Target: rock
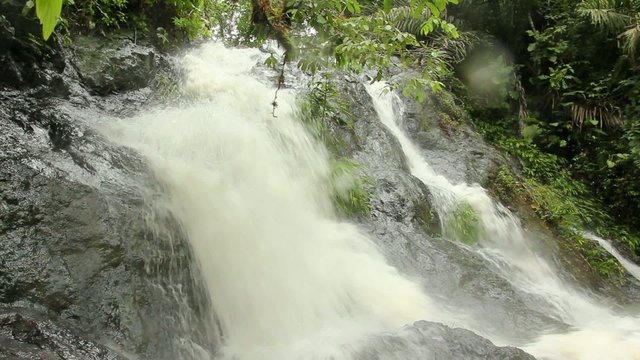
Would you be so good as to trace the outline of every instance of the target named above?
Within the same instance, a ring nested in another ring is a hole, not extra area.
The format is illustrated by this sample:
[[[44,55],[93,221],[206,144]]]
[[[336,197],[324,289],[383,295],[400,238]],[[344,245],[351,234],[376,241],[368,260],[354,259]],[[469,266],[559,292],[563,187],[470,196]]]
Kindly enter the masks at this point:
[[[83,48],[119,65],[117,70],[102,62],[94,69],[75,65],[70,51],[53,40],[39,44],[28,39],[41,37],[39,23],[20,15],[24,2],[9,0],[0,3],[0,48],[0,62],[4,65],[0,69],[0,307],[24,315],[24,309],[36,309],[47,318],[47,324],[64,329],[78,329],[83,338],[64,336],[54,345],[34,345],[31,335],[10,337],[0,332],[0,358],[94,358],[81,355],[66,357],[52,348],[69,348],[72,354],[80,354],[77,346],[89,340],[93,344],[108,344],[140,358],[167,359],[189,359],[194,352],[212,351],[215,344],[208,303],[191,265],[189,248],[179,228],[168,214],[150,213],[144,191],[152,191],[154,182],[142,161],[134,153],[110,145],[92,128],[96,121],[115,113],[132,113],[148,100],[150,91],[142,88],[152,81],[158,64],[154,49],[133,44],[127,40],[109,40],[100,50]],[[82,88],[87,85],[95,94],[136,89],[125,96],[95,99]],[[34,326],[34,333],[46,333],[42,325]],[[157,217],[163,226],[150,226]],[[83,69],[86,73],[78,75],[75,69]]]
[[[41,38],[39,23],[32,18],[24,17],[21,13],[24,3],[11,0],[0,3],[0,44],[0,61],[3,65],[0,69],[0,87],[7,87],[17,89],[29,89],[44,86],[48,87],[48,96],[64,93],[68,90],[61,86],[63,82],[61,75],[64,71],[66,66],[65,60],[61,46],[52,39],[46,42],[33,41]]]
[[[68,324],[94,343],[114,345],[124,353],[151,359],[187,359],[195,346],[210,350],[216,344],[211,338],[213,322],[209,318],[208,301],[191,266],[189,247],[181,231],[169,215],[150,211],[145,193],[155,188],[142,159],[127,150],[116,147],[104,140],[92,127],[95,121],[110,115],[95,108],[91,102],[50,98],[41,100],[22,91],[0,91],[0,307],[8,309],[30,308],[45,314],[52,323],[66,329]],[[0,340],[12,352],[21,351],[32,356],[51,357],[47,349],[31,349],[27,338],[11,338]],[[140,106],[126,99],[110,98],[110,105],[122,111]],[[70,336],[60,341],[77,341]],[[155,227],[153,218],[162,218]]]
[[[10,49],[12,42],[15,37],[15,30],[11,24],[4,15],[0,15],[0,54],[4,54]]]
[[[54,321],[45,315],[32,310],[24,309],[10,309],[0,308],[0,358],[12,360],[24,359],[45,360],[81,359],[92,360],[126,360],[127,358],[116,353],[104,346],[91,341],[80,335],[80,331],[63,327],[60,321]]]
[[[535,360],[534,357],[519,349],[511,347],[499,347],[487,340],[468,330],[457,328],[452,328],[438,323],[423,321],[418,321],[411,326],[407,326],[397,332],[374,339],[375,345],[367,346],[365,350],[360,352],[357,359],[370,360],[387,360],[398,359],[399,353],[404,359],[427,360],[484,360],[488,359],[497,360]]]
[[[129,38],[113,36],[109,38],[79,37],[74,40],[73,46],[76,54],[75,63],[83,84],[94,94],[103,96],[114,93],[140,89],[148,86],[153,79],[159,66],[160,56],[154,48],[136,43]]]
[[[444,175],[453,182],[478,183],[486,187],[491,176],[501,165],[508,164],[507,159],[492,147],[487,144],[482,137],[472,129],[468,115],[455,102],[452,94],[444,91],[437,93],[429,93],[424,103],[420,103],[410,98],[405,98],[405,127],[410,135],[421,147],[431,166],[438,172]]]
[[[352,84],[342,89],[351,110],[358,118],[354,125],[351,154],[363,167],[367,175],[375,181],[371,217],[362,224],[369,230],[389,261],[403,273],[420,281],[428,293],[437,299],[439,303],[448,304],[455,308],[469,309],[467,322],[482,327],[486,334],[500,335],[507,334],[514,343],[524,343],[533,339],[532,335],[540,328],[563,329],[567,326],[545,315],[546,310],[544,302],[514,287],[505,279],[498,275],[478,253],[440,237],[439,218],[431,204],[429,189],[417,179],[411,175],[398,142],[379,120],[372,106],[370,98],[361,84]]]

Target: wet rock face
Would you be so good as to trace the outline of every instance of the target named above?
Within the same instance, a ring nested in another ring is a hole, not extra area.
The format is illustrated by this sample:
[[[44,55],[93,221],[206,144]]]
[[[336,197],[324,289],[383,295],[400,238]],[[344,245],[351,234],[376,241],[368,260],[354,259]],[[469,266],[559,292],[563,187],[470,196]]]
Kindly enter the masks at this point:
[[[64,91],[62,74],[66,66],[61,47],[55,41],[48,41],[46,45],[42,46],[31,40],[30,35],[36,39],[40,36],[38,23],[32,19],[25,18],[21,14],[24,3],[16,1],[5,1],[0,4],[0,64],[0,88],[5,87],[20,89],[34,88],[43,85],[49,87],[50,92],[60,93]]]
[[[384,336],[376,340],[376,344],[361,352],[359,359],[374,360],[397,359],[398,353],[407,359],[434,360],[483,360],[487,359],[500,360],[535,360],[534,357],[517,348],[496,346],[488,340],[479,336],[468,330],[457,328],[453,328],[437,323],[425,321],[419,321],[410,326],[406,327],[395,333]]]
[[[154,48],[137,43],[134,43],[134,39],[113,37],[101,39],[86,37],[75,38],[73,46],[76,54],[75,62],[83,84],[91,93],[102,96],[125,91],[137,90],[146,87],[154,77],[161,61],[161,57]]]
[[[500,166],[508,163],[507,159],[492,147],[487,144],[482,137],[472,129],[468,114],[456,103],[452,94],[443,91],[438,93],[428,93],[424,103],[420,103],[410,98],[404,99],[404,126],[410,137],[419,144],[424,156],[429,159],[430,166],[439,173],[444,175],[454,183],[464,182],[471,183],[478,183],[486,187],[492,175],[497,171]],[[407,77],[409,73],[401,73],[396,79]]]
[[[116,147],[103,139],[93,127],[100,120],[108,119],[112,114],[132,113],[148,100],[151,91],[147,88],[159,63],[157,52],[125,40],[120,48],[128,49],[118,57],[133,72],[132,79],[115,76],[102,78],[100,83],[85,82],[93,75],[83,74],[68,48],[55,53],[60,58],[45,57],[41,60],[33,60],[37,53],[23,51],[19,27],[6,16],[0,16],[0,46],[9,46],[8,53],[0,53],[0,58],[10,61],[0,71],[12,71],[11,76],[0,75],[0,307],[27,319],[24,309],[35,309],[48,319],[23,321],[14,315],[0,316],[0,358],[69,359],[116,359],[112,352],[100,352],[98,343],[113,345],[124,353],[151,359],[189,359],[194,350],[191,343],[212,345],[206,298],[193,273],[188,246],[179,228],[168,214],[150,212],[148,200],[154,198],[154,182],[140,157],[127,150]],[[35,338],[18,334],[15,328],[32,322],[33,333],[45,333],[54,327],[70,331],[74,336],[61,336],[53,343],[33,344]],[[95,98],[84,88],[100,84],[88,89],[93,93],[138,89],[119,96]],[[159,217],[164,228],[151,227]],[[35,51],[52,51],[47,47],[38,47]],[[68,357],[58,349],[70,349]],[[9,316],[11,325],[1,325]],[[58,59],[64,65],[55,69]]]
[[[6,309],[0,308],[0,358],[11,360],[25,359],[42,360],[84,359],[89,360],[127,360],[104,346],[87,340],[67,328],[63,327],[59,320],[53,321],[45,315],[28,309]]]
[[[536,329],[545,328],[563,329],[565,325],[544,315],[543,303],[515,288],[491,269],[489,265],[474,251],[440,237],[439,220],[435,209],[431,207],[429,191],[419,180],[411,175],[398,142],[380,122],[373,108],[370,98],[361,84],[353,84],[342,91],[348,97],[352,112],[359,115],[354,127],[352,156],[364,167],[366,174],[375,181],[371,218],[362,223],[368,229],[391,263],[403,273],[420,280],[424,286],[425,292],[435,298],[437,303],[451,305],[455,308],[474,309],[470,318],[471,323],[484,324],[482,330],[487,334],[499,335],[508,334],[509,340],[515,343],[525,343],[532,340],[530,336]]]

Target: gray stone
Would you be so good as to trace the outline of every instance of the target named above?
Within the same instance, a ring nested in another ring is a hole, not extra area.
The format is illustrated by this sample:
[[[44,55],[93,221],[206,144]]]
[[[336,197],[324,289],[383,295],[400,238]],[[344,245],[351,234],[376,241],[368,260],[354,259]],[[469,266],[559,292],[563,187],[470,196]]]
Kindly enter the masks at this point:
[[[425,321],[418,321],[411,326],[407,326],[397,332],[376,338],[359,353],[358,359],[367,360],[394,360],[398,359],[415,360],[508,360],[535,360],[534,357],[519,349],[511,347],[499,347],[487,340],[466,329],[452,328],[442,324]]]
[[[67,324],[80,331],[86,341],[112,345],[126,353],[143,358],[164,359],[189,358],[194,343],[208,349],[215,345],[206,296],[192,267],[188,245],[180,229],[167,213],[151,212],[145,198],[156,196],[155,183],[143,161],[130,151],[110,144],[91,128],[92,123],[110,114],[93,106],[91,99],[40,99],[22,91],[0,91],[0,306],[11,311],[18,309],[35,309],[44,314],[55,324]],[[136,96],[109,99],[110,106],[123,110],[139,107]],[[11,351],[29,351],[29,340],[18,337],[0,340]],[[155,217],[164,228],[149,227]],[[51,354],[42,349],[40,355],[46,358]],[[77,341],[72,337],[65,337],[59,341]],[[78,344],[66,343],[71,349]]]
[[[118,354],[104,346],[88,340],[80,335],[80,331],[61,326],[63,322],[57,320],[53,321],[45,315],[29,309],[6,309],[0,308],[0,358],[5,359],[61,360],[70,359],[97,360],[126,360],[127,358]]]
[[[109,94],[140,89],[148,86],[153,79],[159,67],[160,55],[153,47],[140,44],[127,37],[113,36],[109,38],[79,37],[74,40],[73,46],[76,54],[75,63],[83,84],[94,94],[105,96]]]
[[[525,343],[533,339],[531,335],[542,329],[565,329],[566,325],[545,315],[544,302],[514,287],[497,273],[477,253],[454,242],[441,238],[438,215],[432,207],[429,190],[416,178],[411,175],[398,142],[380,121],[362,84],[352,84],[343,88],[352,112],[358,114],[354,129],[352,156],[363,165],[365,171],[375,182],[371,218],[362,220],[362,225],[367,228],[392,264],[409,276],[422,282],[426,292],[443,304],[450,304],[452,308],[470,309],[471,322],[481,325],[487,334],[507,334],[513,343]]]

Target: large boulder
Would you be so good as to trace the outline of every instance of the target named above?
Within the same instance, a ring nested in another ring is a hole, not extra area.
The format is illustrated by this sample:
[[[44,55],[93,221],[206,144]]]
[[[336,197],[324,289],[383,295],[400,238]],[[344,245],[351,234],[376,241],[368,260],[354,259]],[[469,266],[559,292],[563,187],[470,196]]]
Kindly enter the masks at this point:
[[[209,317],[208,300],[191,265],[190,250],[182,231],[169,214],[151,206],[150,201],[158,197],[154,180],[142,160],[133,152],[112,145],[95,130],[97,121],[110,118],[112,108],[122,112],[131,112],[140,107],[150,91],[142,89],[122,97],[111,97],[106,106],[83,91],[77,76],[63,76],[63,83],[75,93],[68,98],[32,96],[52,88],[46,83],[24,90],[13,87],[0,88],[0,307],[19,315],[5,316],[8,332],[0,333],[0,355],[49,359],[52,348],[68,348],[73,353],[82,354],[81,344],[107,344],[115,349],[112,353],[131,354],[137,358],[164,359],[188,359],[198,352],[211,351],[216,342],[211,339],[215,324]],[[8,335],[12,327],[30,324],[34,332],[47,333],[40,320],[23,321],[26,310],[35,311],[47,318],[46,322],[80,335],[60,337],[57,344],[34,344],[30,337]],[[87,355],[63,358],[92,359]],[[95,359],[114,358],[106,355]]]
[[[459,328],[452,328],[439,323],[424,321],[418,321],[411,326],[407,326],[395,333],[385,335],[375,339],[374,345],[368,347],[360,353],[358,359],[367,360],[392,360],[400,358],[406,359],[433,360],[484,360],[488,359],[497,360],[535,360],[535,358],[520,349],[509,347],[500,347],[468,330]]]
[[[102,96],[115,93],[140,89],[148,86],[155,76],[162,58],[154,48],[143,44],[133,37],[133,33],[130,37],[125,34],[118,36],[112,36],[108,38],[80,37],[74,39],[73,46],[76,56],[74,61],[81,78],[82,83],[91,93]]]

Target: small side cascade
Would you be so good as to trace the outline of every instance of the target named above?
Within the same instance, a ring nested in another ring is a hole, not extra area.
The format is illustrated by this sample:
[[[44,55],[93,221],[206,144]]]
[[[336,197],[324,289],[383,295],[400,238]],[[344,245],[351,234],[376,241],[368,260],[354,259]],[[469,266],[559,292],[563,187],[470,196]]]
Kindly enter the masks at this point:
[[[625,270],[635,278],[640,281],[640,266],[632,262],[623,256],[613,245],[610,241],[596,235],[590,232],[584,232],[583,235],[587,238],[592,240],[596,242],[610,254],[619,261],[621,265],[625,268]]]
[[[412,174],[428,187],[432,196],[432,202],[439,215],[444,236],[463,243],[472,243],[472,248],[488,262],[494,265],[495,270],[515,287],[544,301],[550,315],[576,328],[566,333],[539,334],[536,342],[523,348],[541,359],[568,360],[601,359],[635,360],[640,358],[640,318],[620,316],[560,279],[553,267],[532,249],[518,219],[506,208],[493,200],[480,185],[454,184],[442,175],[435,172],[422,155],[420,149],[409,137],[401,127],[403,112],[402,98],[389,89],[385,81],[364,85],[372,99],[379,119],[400,144]],[[461,226],[464,231],[457,231]]]

